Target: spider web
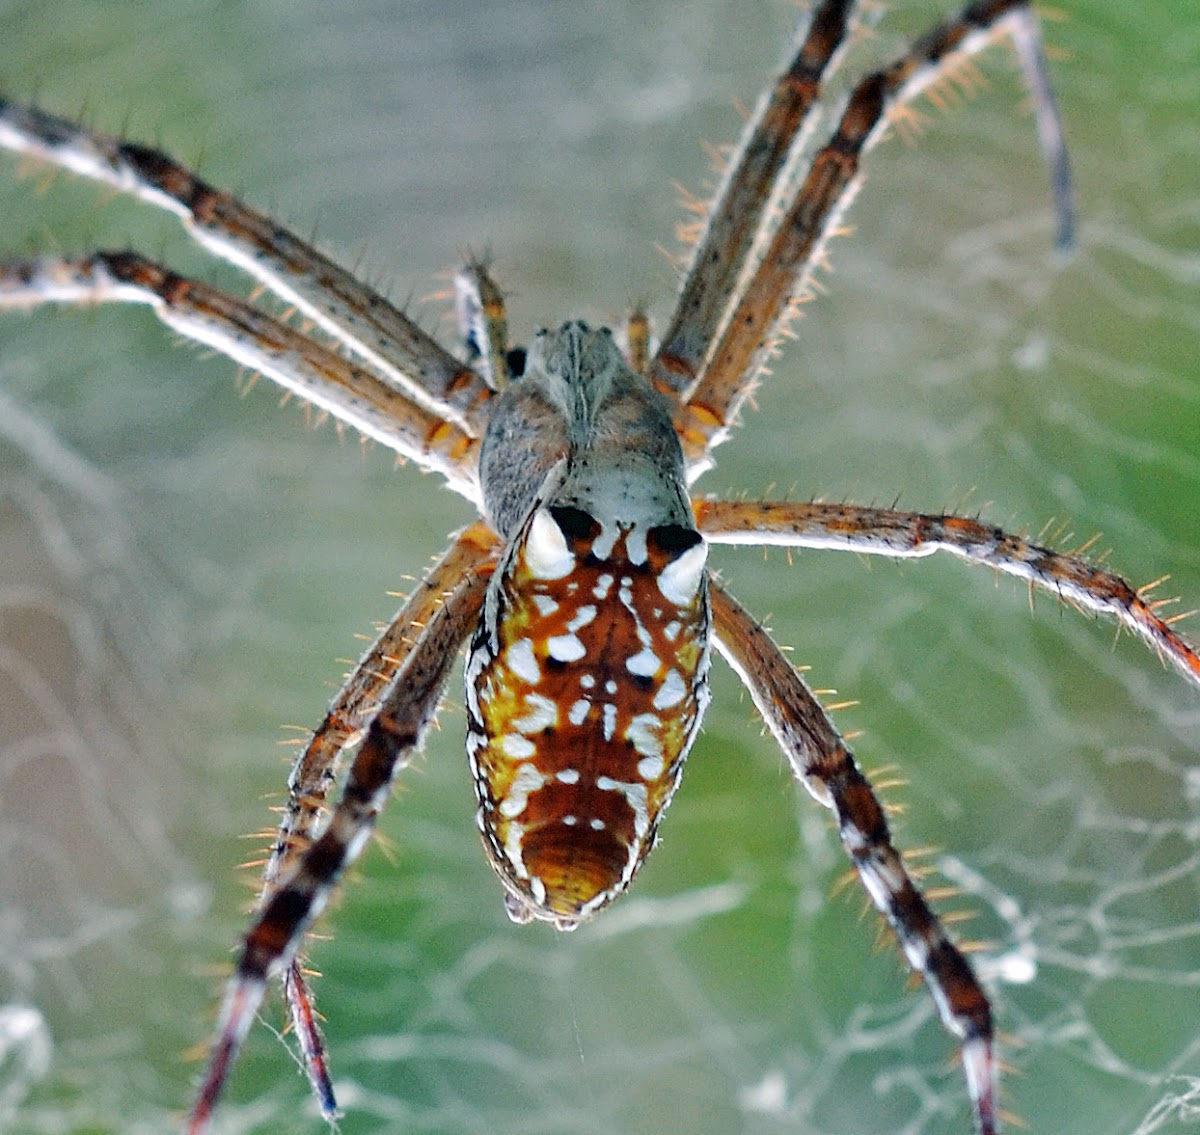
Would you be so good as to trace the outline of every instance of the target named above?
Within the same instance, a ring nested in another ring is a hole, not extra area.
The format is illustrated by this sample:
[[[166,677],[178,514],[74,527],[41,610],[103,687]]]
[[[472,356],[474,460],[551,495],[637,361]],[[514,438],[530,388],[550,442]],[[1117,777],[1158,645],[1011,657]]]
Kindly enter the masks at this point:
[[[242,893],[232,871],[286,774],[279,723],[313,724],[356,641],[465,514],[429,480],[302,423],[260,392],[238,401],[226,365],[176,349],[137,311],[4,319],[0,339],[0,1129],[31,1132],[172,1130],[196,1067],[182,1056],[207,1031],[218,963],[241,927]],[[658,849],[631,896],[574,936],[509,925],[474,834],[455,706],[386,817],[385,836],[331,915],[314,954],[346,1132],[964,1133],[970,1126],[951,1044],[860,906],[825,816],[800,794],[725,674]],[[991,89],[935,123],[919,144],[881,148],[820,300],[704,489],[815,495],[975,510],[1015,528],[1057,519],[1067,544],[1102,530],[1114,566],[1139,583],[1171,570],[1171,588],[1200,603],[1200,458],[1194,361],[1200,353],[1196,103],[1200,37],[1169,3],[1141,16],[1089,0],[1049,34],[1069,55],[1053,66],[1080,183],[1081,251],[1068,267],[1052,264],[1043,171],[1007,67],[990,65]],[[370,239],[369,271],[390,271],[433,327],[441,307],[421,300],[462,248],[493,247],[519,334],[570,315],[612,322],[638,297],[664,315],[672,279],[654,250],[677,222],[671,178],[698,190],[707,172],[696,142],[733,136],[732,100],[749,101],[782,54],[792,8],[697,0],[554,9],[516,1],[354,9],[193,6],[182,20],[131,4],[99,21],[80,0],[45,7],[0,0],[0,87],[163,144],[228,184],[347,251]],[[866,765],[899,770],[897,834],[955,884],[1006,1034],[1006,1103],[1036,1131],[1143,1134],[1195,1131],[1200,1120],[1199,701],[1146,652],[1093,623],[953,563],[865,564],[839,556],[739,553],[718,560],[729,583],[825,685],[860,703],[839,715]],[[0,248],[135,244],[192,271],[199,261],[166,222],[61,180],[37,197],[0,167]],[[222,1132],[321,1130],[296,1069],[268,1029],[258,1029],[238,1066]],[[884,52],[937,16],[939,5],[901,3],[856,57]]]

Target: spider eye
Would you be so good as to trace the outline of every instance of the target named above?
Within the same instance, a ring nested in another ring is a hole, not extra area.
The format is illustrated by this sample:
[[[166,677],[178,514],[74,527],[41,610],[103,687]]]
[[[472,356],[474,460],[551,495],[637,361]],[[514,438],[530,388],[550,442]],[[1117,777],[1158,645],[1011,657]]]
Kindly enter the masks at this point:
[[[506,367],[510,380],[520,379],[525,372],[527,353],[524,348],[512,348],[506,353],[505,358]]]

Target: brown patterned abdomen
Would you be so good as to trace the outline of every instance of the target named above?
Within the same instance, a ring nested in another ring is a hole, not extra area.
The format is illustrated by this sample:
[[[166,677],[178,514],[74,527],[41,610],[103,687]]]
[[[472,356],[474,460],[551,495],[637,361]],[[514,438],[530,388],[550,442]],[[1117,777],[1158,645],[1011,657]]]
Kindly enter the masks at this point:
[[[594,553],[600,526],[581,524],[567,542],[568,556],[547,556],[539,542],[556,534],[535,517],[506,567],[492,582],[497,589],[494,626],[476,638],[468,665],[469,749],[480,805],[479,823],[491,861],[510,891],[513,917],[549,919],[566,928],[593,913],[625,889],[653,843],[655,828],[673,792],[707,697],[707,599],[703,583],[703,548],[696,534],[657,536],[663,529],[650,529],[637,564],[630,558],[628,533],[622,532],[602,559]],[[681,589],[668,568],[694,547],[691,560]]]

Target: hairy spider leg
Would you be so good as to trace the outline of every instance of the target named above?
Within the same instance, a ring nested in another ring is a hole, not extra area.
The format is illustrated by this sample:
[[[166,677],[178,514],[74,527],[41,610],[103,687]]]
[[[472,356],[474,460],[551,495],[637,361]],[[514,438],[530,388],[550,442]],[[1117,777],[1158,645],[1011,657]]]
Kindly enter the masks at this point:
[[[288,781],[288,796],[265,866],[258,906],[262,908],[294,870],[298,859],[317,837],[328,816],[327,800],[337,778],[343,753],[358,742],[381,707],[398,674],[419,641],[415,628],[423,627],[460,582],[482,560],[496,553],[495,537],[483,522],[475,522],[456,536],[443,556],[434,564],[353,669],[319,725],[298,755]],[[284,979],[285,997],[304,1063],[324,1114],[331,1117],[337,1110],[313,999],[298,953],[289,964]]]
[[[866,506],[815,502],[727,501],[699,500],[694,503],[698,527],[714,543],[839,550],[897,558],[916,558],[942,551],[1018,578],[1086,612],[1109,616],[1142,640],[1193,684],[1200,685],[1200,655],[1157,611],[1174,600],[1152,600],[1147,593],[1154,585],[1137,589],[1116,574],[1077,555],[1055,551],[972,518],[945,514],[927,514]]]
[[[344,870],[359,856],[389,795],[395,776],[408,765],[428,730],[460,648],[478,619],[487,582],[496,562],[481,552],[480,558],[459,579],[422,628],[353,759],[340,797],[320,835],[306,848],[257,913],[245,936],[235,971],[228,984],[206,1070],[187,1122],[188,1135],[203,1133],[232,1064],[260,1003],[270,974],[289,965],[307,929],[322,910]]]
[[[710,450],[725,440],[743,402],[749,396],[796,308],[793,299],[803,294],[814,267],[820,263],[823,248],[860,185],[862,156],[886,133],[890,114],[934,82],[957,57],[980,51],[1001,33],[1015,37],[1020,46],[1018,56],[1027,70],[1038,65],[1029,77],[1041,137],[1052,172],[1060,242],[1070,244],[1071,190],[1061,127],[1040,60],[1036,17],[1025,0],[987,0],[967,6],[960,16],[936,27],[895,62],[867,76],[856,85],[831,140],[814,156],[804,180],[736,295],[727,319],[718,326],[696,327],[689,339],[706,362],[683,392],[676,422],[692,477],[708,466]],[[663,359],[673,368],[683,365],[679,359]],[[656,362],[649,373],[656,380],[660,368]]]
[[[509,354],[506,308],[502,292],[490,274],[485,261],[474,259],[467,262],[454,276],[454,307],[460,341],[465,344],[467,356],[490,388],[498,391],[508,380],[512,369]]]
[[[442,474],[451,487],[474,502],[479,500],[476,470],[478,441],[461,429],[419,405],[371,372],[253,306],[199,281],[187,279],[133,252],[100,252],[87,256],[0,263],[0,309],[30,307],[47,303],[94,304],[114,302],[147,304],[161,321],[184,337],[211,347],[253,371],[261,373],[293,393],[428,470]]]
[[[389,301],[274,220],[211,185],[161,151],[82,127],[38,109],[0,99],[0,145],[125,192],[180,218],[188,235],[211,254],[242,269],[285,303],[293,305],[358,358],[382,380],[472,434],[479,435],[490,391],[475,372],[458,361]]]
[[[887,920],[911,969],[926,982],[945,1027],[959,1040],[964,1069],[979,1135],[995,1135],[997,1128],[991,1010],[986,996],[963,953],[955,946],[909,874],[892,841],[882,805],[820,703],[764,628],[715,581],[710,588],[715,644],[746,687],[759,712],[785,754],[795,777],[819,803],[833,811],[840,839],[870,899]]]
[[[670,324],[666,329],[647,373],[656,387],[681,401],[707,365],[709,352],[731,307],[740,306],[751,250],[768,224],[767,211],[786,175],[789,158],[798,155],[817,117],[822,84],[834,70],[854,5],[853,0],[825,0],[813,14],[799,48],[756,107],[711,205],[691,200],[688,207],[704,217]]]

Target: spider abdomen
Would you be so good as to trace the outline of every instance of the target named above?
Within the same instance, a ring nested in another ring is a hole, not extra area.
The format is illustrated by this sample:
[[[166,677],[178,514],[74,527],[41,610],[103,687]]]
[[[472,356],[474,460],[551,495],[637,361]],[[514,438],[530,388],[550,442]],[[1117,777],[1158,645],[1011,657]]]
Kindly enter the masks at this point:
[[[675,788],[707,699],[708,613],[704,574],[705,546],[698,532],[675,525],[648,529],[636,540],[625,528],[608,547],[598,524],[577,508],[537,508],[492,583],[493,595],[467,664],[468,750],[479,802],[478,821],[491,862],[507,886],[510,914],[518,920],[545,919],[569,929],[624,891],[650,849],[659,820]]]

